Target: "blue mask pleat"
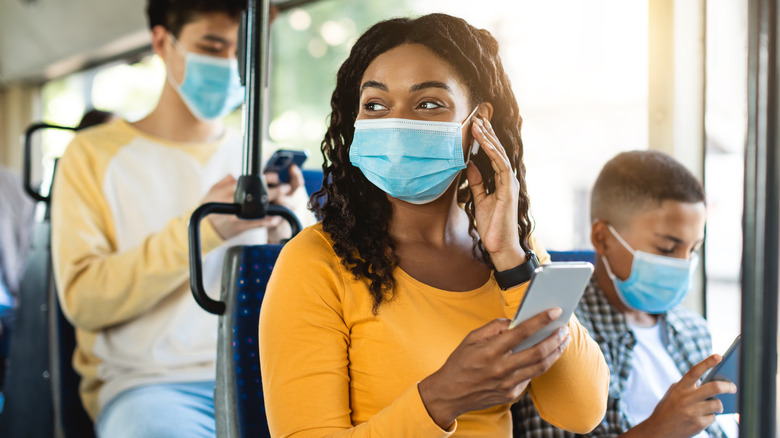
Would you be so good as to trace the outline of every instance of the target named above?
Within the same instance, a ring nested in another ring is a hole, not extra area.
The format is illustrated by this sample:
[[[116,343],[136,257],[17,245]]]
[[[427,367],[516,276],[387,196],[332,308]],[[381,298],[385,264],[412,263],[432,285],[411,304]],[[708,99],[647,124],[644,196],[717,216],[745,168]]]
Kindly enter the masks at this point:
[[[237,64],[236,60],[231,60],[192,53],[187,53],[184,79],[178,89],[180,96],[192,113],[198,118],[208,120],[224,117],[244,101],[244,88],[240,83]]]
[[[399,120],[398,124],[389,119],[382,127],[363,126],[356,129],[349,155],[351,163],[360,169],[369,181],[392,197],[414,203],[425,203],[437,198],[443,194],[461,170],[466,167],[463,160],[462,137],[459,129],[451,129],[452,123],[438,122],[421,122],[409,127],[409,121]],[[450,128],[448,132],[443,132],[442,126]]]
[[[615,278],[615,286],[623,301],[632,308],[649,313],[665,313],[680,304],[691,288],[693,276],[697,265],[697,258],[695,254],[691,259],[687,260],[655,255],[635,250],[630,276],[624,281]]]

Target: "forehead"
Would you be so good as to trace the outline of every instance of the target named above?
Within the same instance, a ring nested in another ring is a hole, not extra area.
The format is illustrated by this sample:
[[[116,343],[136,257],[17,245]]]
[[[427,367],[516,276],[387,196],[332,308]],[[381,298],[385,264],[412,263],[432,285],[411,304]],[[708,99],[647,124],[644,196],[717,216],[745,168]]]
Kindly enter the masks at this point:
[[[367,81],[376,81],[384,83],[391,91],[395,88],[407,89],[412,85],[428,81],[438,81],[449,85],[452,90],[468,96],[468,91],[453,66],[424,45],[416,44],[404,44],[393,48],[379,55],[372,61],[364,72],[361,84]]]
[[[636,232],[642,230],[652,233],[674,236],[683,240],[694,241],[703,238],[706,216],[706,208],[703,202],[693,203],[670,200],[666,200],[658,204],[654,204],[644,209],[630,220],[628,225],[632,232]]]
[[[238,34],[239,21],[224,12],[210,12],[206,13],[198,13],[194,15],[194,19],[183,26],[180,33],[180,39],[193,38],[200,38],[207,35],[215,35],[231,41],[237,40]]]

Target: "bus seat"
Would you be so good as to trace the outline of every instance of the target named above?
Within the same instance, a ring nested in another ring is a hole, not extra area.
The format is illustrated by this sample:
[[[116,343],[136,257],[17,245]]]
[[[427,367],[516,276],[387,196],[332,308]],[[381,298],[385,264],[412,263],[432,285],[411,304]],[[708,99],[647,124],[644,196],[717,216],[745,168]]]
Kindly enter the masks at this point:
[[[322,187],[323,173],[321,169],[303,169],[302,171],[304,178],[305,185],[308,195],[310,196]]]
[[[32,244],[19,290],[19,305],[16,310],[16,321],[10,344],[8,363],[3,391],[5,396],[3,411],[0,417],[0,436],[29,436],[33,437],[54,436],[54,429],[51,380],[53,370],[50,363],[50,345],[48,341],[51,329],[50,314],[49,310],[54,302],[52,298],[53,281],[51,277],[51,261],[48,247],[50,231],[50,224],[46,221],[35,223],[32,238]]]
[[[581,261],[590,262],[591,264],[595,264],[596,253],[592,250],[570,250],[568,251],[548,251],[552,261],[556,262],[573,261]]]
[[[75,346],[75,330],[61,310],[54,282],[51,258],[51,227],[49,213],[50,196],[41,196],[33,187],[30,180],[32,136],[36,131],[47,129],[72,131],[76,128],[52,125],[45,123],[35,123],[27,129],[24,140],[25,154],[25,167],[24,171],[25,189],[33,199],[38,200],[43,212],[34,225],[31,249],[20,287],[16,325],[11,341],[8,366],[4,391],[5,397],[4,411],[0,415],[0,436],[91,438],[95,436],[92,421],[83,407],[78,390],[80,377],[73,368],[72,363]]]
[[[269,277],[283,245],[260,245],[252,246],[234,247],[228,250],[225,260],[222,283],[222,300],[226,305],[225,313],[220,316],[215,397],[217,436],[230,438],[243,437],[270,437],[266,419],[260,374],[258,351],[258,333],[259,313]]]

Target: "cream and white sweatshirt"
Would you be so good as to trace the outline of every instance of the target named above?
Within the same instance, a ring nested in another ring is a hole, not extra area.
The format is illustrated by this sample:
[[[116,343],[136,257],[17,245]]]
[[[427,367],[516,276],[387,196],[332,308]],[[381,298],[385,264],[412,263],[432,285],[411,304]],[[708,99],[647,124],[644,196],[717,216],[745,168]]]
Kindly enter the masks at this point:
[[[140,385],[155,383],[212,380],[215,376],[217,317],[202,310],[192,298],[189,286],[187,225],[191,214],[211,187],[228,174],[241,175],[241,142],[230,134],[215,143],[176,143],[148,136],[125,121],[121,120],[81,132],[76,136],[59,163],[52,196],[52,253],[59,298],[65,314],[76,328],[77,346],[73,365],[82,376],[81,393],[86,410],[94,419],[105,404],[122,391]],[[205,287],[212,298],[218,298],[224,254],[229,246],[266,243],[266,229],[254,229],[226,241],[222,240],[208,221],[203,220],[201,227]],[[296,212],[305,225],[315,221],[306,208],[305,187],[296,192]]]

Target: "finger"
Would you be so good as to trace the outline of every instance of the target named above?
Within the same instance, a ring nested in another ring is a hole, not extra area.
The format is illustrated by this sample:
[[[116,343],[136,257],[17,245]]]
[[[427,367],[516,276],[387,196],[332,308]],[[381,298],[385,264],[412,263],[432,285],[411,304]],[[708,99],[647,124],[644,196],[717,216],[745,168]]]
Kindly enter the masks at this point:
[[[684,374],[679,383],[684,386],[689,387],[695,386],[704,373],[719,363],[722,359],[720,355],[713,354],[692,367]]]
[[[493,320],[481,327],[474,330],[467,335],[466,339],[470,342],[484,342],[494,338],[499,335],[509,330],[509,320],[504,318],[499,318]]]
[[[522,341],[528,338],[558,318],[563,311],[559,308],[553,308],[539,313],[499,336],[496,341],[495,346],[500,352],[509,352]]]
[[[510,161],[506,150],[501,143],[494,131],[490,122],[486,119],[479,119],[480,125],[483,134],[491,143],[496,149],[499,154],[509,163]]]
[[[304,185],[304,179],[303,174],[300,168],[297,165],[293,164],[289,167],[291,193],[296,191],[300,187]]]
[[[548,357],[562,351],[567,346],[571,339],[567,327],[564,327],[554,332],[542,341],[531,347],[520,351],[511,355],[511,363],[516,367],[527,367],[542,362]]]
[[[467,163],[466,175],[469,186],[472,193],[475,205],[480,204],[487,196],[486,190],[484,186],[482,176],[477,167],[471,162]]]
[[[694,393],[696,398],[702,400],[708,399],[720,394],[731,394],[736,393],[737,389],[736,385],[734,383],[725,381],[712,381],[704,384],[697,388]]]
[[[706,417],[714,414],[718,414],[722,413],[724,409],[721,401],[717,399],[711,399],[697,403],[694,407],[694,412],[697,413],[703,417]]]
[[[264,175],[266,179],[266,183],[270,186],[275,186],[279,184],[279,177],[277,173],[275,172],[269,172],[264,174]]]
[[[509,160],[508,154],[506,150],[501,143],[492,125],[489,120],[485,119],[483,120],[484,124],[483,125],[486,129],[486,134],[491,140],[494,144],[499,146],[498,149],[501,154]]]
[[[262,227],[265,228],[274,228],[280,225],[284,220],[281,216],[266,216],[265,218],[254,220],[244,221],[246,222],[242,224],[242,228],[247,229]]]
[[[273,187],[268,188],[269,202],[277,202],[281,198],[288,195],[292,192],[290,184],[283,183]]]
[[[484,129],[479,123],[474,123],[473,133],[475,138],[490,160],[493,169],[497,176],[496,181],[497,184],[508,181],[504,178],[508,178],[511,173],[511,166],[507,158],[498,151],[497,147],[486,135]]]

